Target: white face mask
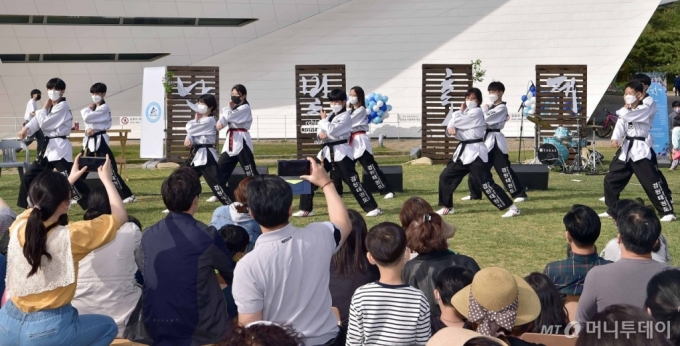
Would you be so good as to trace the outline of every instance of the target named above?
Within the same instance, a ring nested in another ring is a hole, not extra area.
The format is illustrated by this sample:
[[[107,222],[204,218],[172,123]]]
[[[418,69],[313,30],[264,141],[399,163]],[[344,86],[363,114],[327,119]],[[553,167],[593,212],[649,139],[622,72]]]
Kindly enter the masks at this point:
[[[624,99],[626,103],[627,104],[631,105],[637,101],[637,97],[633,95],[626,95],[625,94]]]
[[[208,106],[204,104],[198,104],[198,112],[201,114],[207,114],[208,112]]]
[[[61,97],[61,92],[58,90],[54,89],[52,90],[48,90],[48,96],[52,101],[56,101],[60,99]]]
[[[489,94],[488,98],[491,103],[495,103],[498,99],[499,98],[498,95],[494,94]]]
[[[350,96],[349,100],[350,104],[355,105],[358,103],[358,97],[352,96]]]
[[[335,105],[331,105],[331,107],[334,113],[338,114],[343,108],[343,105],[339,105],[333,104]]]
[[[474,101],[466,101],[466,104],[467,108],[476,108],[478,106],[476,102]]]
[[[92,99],[94,103],[97,103],[101,101],[102,99],[102,97],[98,95],[92,95]]]

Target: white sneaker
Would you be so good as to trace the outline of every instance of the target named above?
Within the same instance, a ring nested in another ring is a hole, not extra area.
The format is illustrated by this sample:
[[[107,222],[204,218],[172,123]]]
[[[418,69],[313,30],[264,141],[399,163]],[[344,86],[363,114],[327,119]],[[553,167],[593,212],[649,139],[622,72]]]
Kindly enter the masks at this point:
[[[206,200],[207,203],[211,203],[218,202],[218,197],[216,196],[212,196]]]
[[[513,204],[508,210],[505,214],[502,215],[503,218],[508,218],[518,216],[520,215],[520,210]]]
[[[676,216],[672,214],[668,214],[664,216],[659,220],[662,222],[669,222],[674,221],[676,220]]]
[[[607,212],[604,212],[598,215],[601,218],[611,218],[611,214],[610,216]]]
[[[78,201],[74,199],[72,199],[70,205],[74,205],[78,203]]]
[[[303,211],[301,210],[297,212],[292,214],[293,217],[303,217],[314,216],[314,212],[312,211]]]
[[[162,211],[162,213],[167,214],[170,212],[168,211],[170,210],[166,209]]]
[[[605,197],[601,197],[599,200],[599,201],[604,202],[605,202]]]
[[[376,209],[371,211],[366,214],[367,217],[373,217],[377,216],[382,215],[382,210],[380,208],[376,208]]]
[[[518,197],[514,199],[514,203],[518,203],[525,202],[527,198],[528,197]]]
[[[454,208],[448,208],[444,207],[437,211],[436,213],[440,215],[451,215],[455,213],[455,212]]]
[[[469,194],[468,196],[463,197],[462,196],[461,201],[467,201],[471,200],[471,196]]]
[[[137,200],[135,196],[133,195],[123,200],[123,202],[124,204],[136,202]]]
[[[393,199],[394,197],[394,193],[389,193],[385,195],[384,198],[385,199]]]

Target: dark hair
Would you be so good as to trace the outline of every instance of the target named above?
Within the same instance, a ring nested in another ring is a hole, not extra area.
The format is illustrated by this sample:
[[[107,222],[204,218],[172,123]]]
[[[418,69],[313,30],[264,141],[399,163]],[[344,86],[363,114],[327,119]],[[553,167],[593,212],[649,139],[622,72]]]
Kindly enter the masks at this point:
[[[166,178],[163,183],[161,188],[161,192],[164,203],[170,212],[184,212],[190,209],[194,199],[200,195],[202,190],[200,180],[196,172],[191,167],[183,167],[177,169]]]
[[[128,214],[128,222],[132,222],[134,224],[141,230],[143,229],[142,223],[135,217],[131,215]]]
[[[247,327],[239,326],[234,328],[226,340],[218,344],[221,346],[300,346],[304,345],[304,335],[295,331],[292,327],[287,325],[281,326],[270,324],[257,324]]]
[[[452,297],[459,291],[472,283],[474,274],[463,267],[454,266],[443,269],[437,276],[433,278],[434,280],[435,287],[439,293],[442,303],[447,306],[452,306],[451,301]]]
[[[292,205],[293,195],[290,185],[280,177],[267,175],[259,175],[247,184],[247,198],[250,211],[257,223],[264,227],[270,228],[288,223],[289,217],[289,212]]]
[[[672,108],[676,107],[680,107],[680,101],[673,101],[672,106]]]
[[[470,88],[472,89],[468,89],[465,95],[466,100],[468,96],[473,95],[476,97],[478,106],[479,105],[481,105],[483,101],[482,94],[481,90],[477,88]]]
[[[85,212],[83,219],[86,220],[92,220],[102,215],[108,215],[112,214],[109,199],[107,192],[104,186],[98,186],[90,191],[88,198],[88,208]]]
[[[213,94],[202,94],[198,99],[198,101],[203,103],[208,107],[210,114],[213,114],[217,109],[217,101]]]
[[[242,96],[247,95],[247,90],[245,86],[241,84],[237,84],[232,87],[232,91],[235,90]]]
[[[477,336],[466,341],[463,345],[464,346],[497,346],[500,344],[496,341],[495,341],[483,336]]]
[[[642,93],[644,90],[643,84],[635,79],[627,84],[626,85],[624,89],[630,88],[637,92]]]
[[[347,101],[347,95],[344,90],[338,89],[333,89],[328,95],[329,102],[330,101]]]
[[[651,253],[658,239],[661,232],[661,226],[659,218],[651,208],[639,205],[637,206],[632,206],[625,215],[620,216],[617,224],[622,243],[627,250],[639,255]]]
[[[599,237],[601,229],[601,222],[597,213],[591,208],[585,205],[575,204],[567,214],[563,218],[563,223],[567,231],[576,245],[580,247],[594,245]]]
[[[355,279],[357,272],[366,273],[369,269],[370,264],[367,259],[366,254],[367,250],[365,241],[367,234],[367,227],[365,221],[359,212],[349,209],[348,213],[352,226],[352,231],[342,246],[338,250],[332,258],[332,263],[340,277]]]
[[[670,325],[670,340],[676,345],[680,345],[680,270],[674,268],[670,268],[656,274],[647,284],[647,296],[645,306],[650,310],[652,315],[656,321],[663,322],[669,321]]]
[[[247,189],[248,183],[254,178],[251,176],[246,176],[237,186],[234,192],[234,196],[236,201],[242,204],[242,205],[234,207],[238,213],[248,213],[248,208]]]
[[[250,241],[249,236],[247,232],[243,227],[236,225],[229,224],[222,227],[218,231],[224,241],[227,248],[232,256],[240,252],[245,252]]]
[[[41,95],[41,91],[38,89],[33,89],[30,94],[31,98],[35,95],[38,94],[36,95]]]
[[[361,106],[366,107],[365,100],[365,93],[363,89],[359,86],[356,86],[352,88],[349,90],[354,90],[357,96],[358,101],[356,106],[359,107]]]
[[[633,78],[634,81],[637,81],[643,84],[643,85],[650,86],[652,82],[650,77],[649,76],[645,74],[639,73],[640,74],[636,74]]]
[[[406,228],[416,219],[418,215],[421,215],[421,221],[422,219],[422,214],[427,213],[434,213],[434,211],[430,204],[427,201],[420,197],[409,197],[402,205],[399,215],[400,222],[402,227]]]
[[[90,93],[106,93],[107,91],[107,86],[103,83],[98,82],[98,83],[93,84],[90,89]]]
[[[532,287],[537,294],[541,304],[541,311],[539,315],[533,323],[530,332],[535,333],[542,333],[543,327],[559,326],[561,327],[556,329],[557,334],[569,324],[568,312],[553,281],[547,276],[540,273],[534,272],[524,278],[527,283]]]
[[[368,251],[376,262],[382,266],[389,266],[397,262],[404,257],[407,244],[405,231],[397,224],[390,222],[383,222],[371,228],[366,239],[366,246]]]
[[[635,200],[629,199],[621,199],[614,203],[610,209],[611,216],[614,221],[617,222],[619,217],[626,214],[629,209],[634,206],[639,205],[644,205],[644,201],[640,198],[636,198]]]
[[[25,243],[23,247],[23,253],[31,268],[27,276],[29,277],[36,273],[40,267],[43,254],[49,261],[53,257],[48,253],[46,248],[47,232],[64,222],[58,222],[45,227],[44,222],[57,212],[60,205],[67,201],[70,203],[71,197],[71,186],[67,178],[63,175],[57,172],[45,171],[37,176],[30,185],[29,194],[29,199],[34,207],[31,211],[25,226]]]
[[[58,78],[52,78],[47,82],[46,87],[48,90],[57,89],[55,90],[60,90],[62,91],[66,89],[66,85],[64,81],[62,79]]]
[[[503,83],[496,81],[492,82],[491,82],[488,87],[488,91],[496,91],[505,92],[505,87]]]
[[[646,323],[651,327],[645,333],[641,332],[637,332],[629,333],[624,331],[600,333],[594,332],[587,332],[585,326],[581,324],[581,331],[578,336],[576,346],[589,346],[593,345],[604,346],[636,346],[640,345],[655,346],[668,346],[672,345],[666,338],[664,334],[656,331],[654,327],[654,320],[641,308],[630,305],[610,305],[601,312],[597,313],[592,320],[600,328],[606,330],[618,330],[617,326],[621,326],[622,322],[633,322],[636,327],[642,323]]]
[[[672,121],[672,127],[676,127],[680,126],[680,115],[678,115],[674,117]],[[680,105],[676,106],[673,107],[680,107]]]
[[[448,244],[443,234],[442,222],[444,222],[439,214],[433,213],[426,213],[418,214],[408,227],[406,231],[406,235],[409,249],[410,249],[420,254],[426,254],[441,251],[446,251],[448,248]]]

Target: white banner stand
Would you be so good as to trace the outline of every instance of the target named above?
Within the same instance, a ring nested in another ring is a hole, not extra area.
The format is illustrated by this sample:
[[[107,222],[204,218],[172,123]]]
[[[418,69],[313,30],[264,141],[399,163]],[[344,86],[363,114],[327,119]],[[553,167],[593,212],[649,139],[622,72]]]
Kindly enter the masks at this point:
[[[164,144],[166,125],[165,92],[163,84],[163,79],[166,73],[166,67],[148,67],[144,69],[143,82],[143,90],[141,112],[140,158],[153,159],[153,160],[144,164],[144,168],[155,168],[153,161],[159,162],[165,159],[164,148]]]

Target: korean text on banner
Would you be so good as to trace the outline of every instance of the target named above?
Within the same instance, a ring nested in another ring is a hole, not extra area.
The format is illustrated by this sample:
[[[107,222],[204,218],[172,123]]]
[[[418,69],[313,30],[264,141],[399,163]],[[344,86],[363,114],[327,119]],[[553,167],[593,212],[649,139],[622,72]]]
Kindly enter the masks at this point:
[[[656,109],[650,132],[654,142],[653,148],[658,157],[667,157],[670,152],[670,133],[668,119],[668,108],[666,77],[666,73],[655,72],[651,73],[646,73],[652,78],[652,83],[646,92],[653,98]]]
[[[140,157],[148,159],[160,159],[164,158],[164,142],[166,122],[165,119],[165,90],[162,82],[166,72],[166,67],[148,67],[144,69],[143,82],[143,89],[141,115],[141,127],[142,133],[140,141]]]

